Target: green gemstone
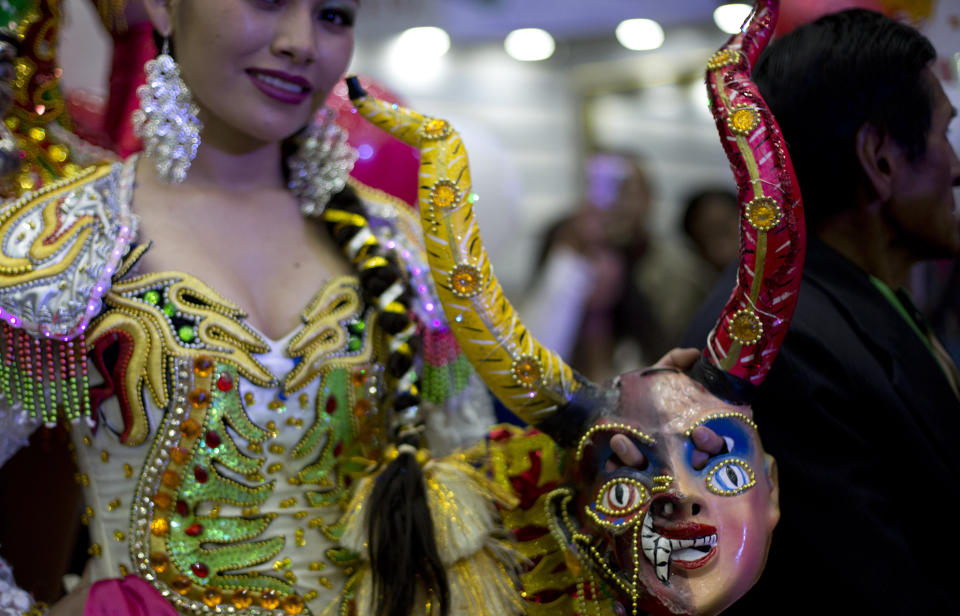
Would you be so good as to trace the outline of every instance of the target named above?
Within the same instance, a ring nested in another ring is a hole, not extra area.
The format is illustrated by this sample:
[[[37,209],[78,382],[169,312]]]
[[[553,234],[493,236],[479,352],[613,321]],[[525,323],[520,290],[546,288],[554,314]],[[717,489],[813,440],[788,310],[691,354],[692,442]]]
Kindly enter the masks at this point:
[[[349,325],[350,330],[355,333],[362,333],[365,329],[365,323],[362,321],[355,321]]]
[[[160,301],[160,294],[157,290],[152,290],[145,293],[143,298],[146,302],[150,304],[155,305]]]
[[[178,333],[179,338],[184,342],[191,342],[195,337],[195,332],[193,327],[185,325],[179,328]]]
[[[165,315],[169,317],[173,317],[176,311],[174,305],[170,302],[166,302],[162,308]]]
[[[351,336],[348,342],[348,347],[350,351],[356,351],[360,349],[362,345],[362,340],[357,337]]]

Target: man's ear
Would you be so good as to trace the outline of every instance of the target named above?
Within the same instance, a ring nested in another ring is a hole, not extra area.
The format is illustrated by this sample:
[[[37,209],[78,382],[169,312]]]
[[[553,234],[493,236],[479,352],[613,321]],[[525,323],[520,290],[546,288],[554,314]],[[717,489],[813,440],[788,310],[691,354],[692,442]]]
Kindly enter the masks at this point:
[[[872,188],[873,192],[880,201],[887,201],[892,193],[894,172],[899,161],[899,147],[887,133],[870,124],[866,124],[861,127],[856,136],[855,150],[862,170]]]
[[[153,25],[156,31],[164,38],[171,36],[173,28],[173,8],[174,0],[142,0],[143,8]]]

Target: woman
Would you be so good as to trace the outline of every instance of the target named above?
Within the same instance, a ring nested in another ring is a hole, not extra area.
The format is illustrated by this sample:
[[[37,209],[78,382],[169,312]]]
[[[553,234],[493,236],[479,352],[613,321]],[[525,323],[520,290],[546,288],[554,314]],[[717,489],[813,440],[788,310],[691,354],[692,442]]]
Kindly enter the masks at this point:
[[[25,413],[31,420],[89,419],[72,430],[88,506],[92,591],[86,584],[52,608],[50,614],[99,613],[126,600],[133,613],[193,613],[260,608],[296,615],[346,609],[360,584],[374,582],[380,607],[404,614],[422,600],[457,604],[456,579],[445,544],[435,544],[430,512],[444,483],[428,464],[428,488],[419,469],[426,459],[421,408],[483,406],[484,392],[468,386],[455,345],[426,293],[431,286],[418,262],[417,233],[403,205],[367,187],[345,183],[353,157],[329,119],[314,123],[315,114],[350,60],[358,0],[144,0],[164,50],[149,69],[137,125],[146,153],[118,164],[95,167],[21,197],[5,210],[0,284],[3,414]],[[344,526],[338,523],[353,491],[360,494],[348,511],[365,515],[364,496],[387,505],[365,519],[359,546],[369,542],[377,575],[366,575],[366,554],[339,545]],[[482,494],[482,483],[450,469],[446,479]],[[486,537],[494,530],[489,519],[474,531]]]

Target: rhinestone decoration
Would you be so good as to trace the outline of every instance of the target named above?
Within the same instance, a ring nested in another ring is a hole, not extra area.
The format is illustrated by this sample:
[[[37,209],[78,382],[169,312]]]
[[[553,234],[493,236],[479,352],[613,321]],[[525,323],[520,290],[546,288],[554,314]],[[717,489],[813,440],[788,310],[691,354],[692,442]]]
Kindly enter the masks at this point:
[[[731,65],[737,62],[739,58],[739,54],[735,51],[730,49],[721,49],[713,54],[709,60],[707,66],[711,71]]]
[[[543,372],[539,360],[531,356],[522,356],[513,362],[511,370],[512,375],[516,383],[529,389],[535,389],[540,383]]]
[[[743,344],[752,344],[760,340],[763,332],[763,326],[758,316],[750,310],[746,309],[742,309],[733,315],[730,325],[730,334],[733,339]]]
[[[482,284],[482,274],[479,269],[470,265],[463,264],[455,267],[450,274],[449,281],[449,285],[454,295],[463,298],[468,298],[473,296],[480,292]]]
[[[445,138],[450,134],[451,128],[449,123],[445,120],[433,118],[428,120],[423,123],[420,129],[421,136],[427,139],[441,139]]]
[[[315,120],[296,139],[298,146],[296,152],[287,158],[289,173],[288,187],[299,199],[301,212],[307,216],[316,217],[321,215],[332,196],[343,189],[358,157],[357,152],[347,142],[347,133],[334,122],[335,114],[332,110],[324,109],[315,116]]]
[[[143,142],[146,155],[155,165],[159,176],[165,183],[183,183],[190,165],[197,153],[202,125],[197,116],[199,109],[193,101],[188,88],[181,78],[179,67],[167,52],[166,42],[162,53],[145,64],[146,84],[138,88],[137,93],[140,100],[140,108],[133,113],[134,132]]]
[[[760,122],[760,115],[758,110],[752,106],[748,105],[735,108],[729,115],[727,121],[728,126],[733,133],[744,136],[756,129]]]
[[[430,197],[430,201],[432,205],[440,208],[451,208],[459,205],[462,198],[462,194],[456,184],[448,180],[440,180],[433,185]]]
[[[746,206],[745,211],[746,218],[750,225],[759,231],[768,231],[774,228],[778,224],[782,217],[782,210],[771,197],[757,197],[749,202]]]

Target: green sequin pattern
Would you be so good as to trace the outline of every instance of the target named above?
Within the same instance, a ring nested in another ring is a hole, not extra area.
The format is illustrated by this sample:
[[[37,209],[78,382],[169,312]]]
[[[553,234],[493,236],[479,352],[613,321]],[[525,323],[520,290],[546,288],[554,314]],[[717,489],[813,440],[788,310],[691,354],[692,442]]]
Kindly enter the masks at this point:
[[[270,437],[270,433],[256,426],[246,415],[236,386],[225,393],[214,386],[203,427],[204,432],[193,452],[180,488],[179,498],[189,507],[191,515],[171,522],[168,550],[171,558],[196,584],[227,588],[270,589],[285,593],[292,593],[292,587],[283,580],[253,572],[228,574],[224,572],[240,570],[263,563],[277,555],[284,548],[284,538],[274,537],[259,541],[247,542],[263,534],[275,515],[259,515],[236,517],[205,517],[193,515],[201,503],[215,503],[251,507],[262,504],[271,496],[274,481],[249,486],[225,477],[217,470],[218,466],[245,476],[258,470],[264,462],[241,454],[227,427],[248,442],[261,443]],[[238,378],[237,369],[230,364],[218,362],[215,374],[227,375],[234,383]]]

